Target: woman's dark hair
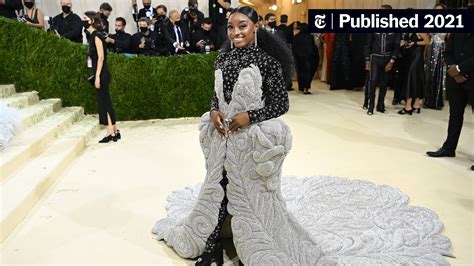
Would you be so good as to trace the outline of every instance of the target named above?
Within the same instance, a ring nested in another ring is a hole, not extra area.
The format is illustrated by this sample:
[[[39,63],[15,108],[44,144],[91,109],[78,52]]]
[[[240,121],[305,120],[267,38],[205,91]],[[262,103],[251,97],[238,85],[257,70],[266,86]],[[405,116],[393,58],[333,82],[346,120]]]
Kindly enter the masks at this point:
[[[97,30],[102,30],[103,28],[103,26],[101,18],[99,13],[97,12],[92,11],[88,11],[84,13],[85,15],[86,16],[92,20],[92,27]]]
[[[164,5],[161,4],[157,6],[156,9],[156,10],[160,9],[160,8],[164,10],[165,13],[169,12],[168,11],[167,7]]]
[[[293,66],[293,58],[292,53],[288,45],[282,38],[278,37],[264,29],[259,28],[257,32],[257,45],[262,49],[269,55],[277,60],[281,64],[285,81],[291,80],[291,75],[294,71]],[[233,10],[231,14],[240,13],[246,16],[254,23],[258,22],[259,17],[255,9],[247,6],[241,6]],[[223,52],[227,52],[231,50],[230,40],[227,40],[222,48]]]
[[[447,9],[447,6],[445,4],[441,3],[437,3],[434,7],[435,8],[440,7],[445,10]]]

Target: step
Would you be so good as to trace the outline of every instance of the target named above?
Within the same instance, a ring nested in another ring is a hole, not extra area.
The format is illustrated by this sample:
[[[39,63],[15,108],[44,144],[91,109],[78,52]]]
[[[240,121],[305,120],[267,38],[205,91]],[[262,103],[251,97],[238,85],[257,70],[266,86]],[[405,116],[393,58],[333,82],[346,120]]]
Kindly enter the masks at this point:
[[[8,97],[14,94],[16,90],[15,91],[15,86],[12,84],[8,84],[6,85],[0,85],[0,98]]]
[[[10,146],[5,150],[0,153],[0,183],[4,182],[12,173],[23,165],[31,158],[42,152],[51,141],[62,132],[69,127],[76,121],[84,116],[83,108],[79,107],[67,107],[54,114],[35,126],[22,131],[15,137],[14,137]]]
[[[52,141],[46,150],[28,164],[21,170],[15,174],[5,183],[0,186],[0,191],[2,206],[0,216],[0,225],[2,229],[0,233],[0,242],[2,242],[27,215],[46,192],[54,183],[64,170],[76,157],[84,148],[89,140],[96,136],[99,130],[98,120],[97,117],[87,116],[65,131],[63,135]]]
[[[36,124],[43,120],[49,116],[50,116],[55,112],[60,111],[62,104],[60,99],[46,99],[42,100],[36,104],[27,107],[20,110],[21,126],[22,128],[26,128]]]
[[[39,101],[38,92],[36,91],[32,91],[30,92],[16,93],[12,95],[5,98],[1,98],[0,101],[1,102],[12,108],[15,108],[20,109],[36,103]]]

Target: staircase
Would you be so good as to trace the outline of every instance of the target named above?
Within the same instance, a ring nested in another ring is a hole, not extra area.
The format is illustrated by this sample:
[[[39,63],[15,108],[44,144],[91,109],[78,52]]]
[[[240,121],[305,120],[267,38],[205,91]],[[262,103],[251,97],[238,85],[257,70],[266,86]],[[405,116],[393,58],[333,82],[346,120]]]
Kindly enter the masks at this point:
[[[36,91],[20,93],[16,93],[14,85],[0,85],[0,102],[19,110],[21,119],[21,128],[8,147],[0,153],[0,243],[4,240],[25,217],[64,170],[85,147],[88,141],[98,134],[99,126],[97,117],[85,115],[82,107],[70,107],[62,108],[60,99],[52,99],[40,100]]]

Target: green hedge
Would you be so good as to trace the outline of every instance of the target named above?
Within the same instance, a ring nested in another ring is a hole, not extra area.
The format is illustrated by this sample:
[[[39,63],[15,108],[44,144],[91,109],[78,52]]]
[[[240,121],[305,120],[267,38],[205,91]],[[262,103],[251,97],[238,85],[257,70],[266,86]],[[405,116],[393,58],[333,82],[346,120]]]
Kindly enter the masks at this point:
[[[198,116],[209,109],[214,84],[213,63],[217,55],[213,53],[209,55],[195,54],[191,55],[167,57],[142,57],[128,58],[119,54],[108,54],[108,65],[112,74],[111,91],[112,100],[119,120],[135,120],[159,118],[193,117]],[[37,90],[41,98],[61,98],[64,106],[84,106],[86,113],[96,113],[95,89],[89,85],[86,79],[92,72],[86,68],[87,46],[74,43],[45,32],[33,29],[21,23],[0,17],[0,84],[15,84],[17,92]]]

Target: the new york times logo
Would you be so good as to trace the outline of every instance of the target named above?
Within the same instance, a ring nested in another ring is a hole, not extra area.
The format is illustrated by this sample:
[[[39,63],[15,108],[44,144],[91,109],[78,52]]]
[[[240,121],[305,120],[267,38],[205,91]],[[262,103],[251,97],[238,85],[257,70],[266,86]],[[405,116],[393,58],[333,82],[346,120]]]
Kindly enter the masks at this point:
[[[314,24],[316,28],[321,29],[323,29],[326,25],[325,18],[326,20],[326,15],[315,15],[315,20]]]
[[[375,9],[373,10],[309,10],[309,26],[311,32],[346,32],[344,33],[357,32],[474,32],[474,10],[414,10],[391,10]]]

